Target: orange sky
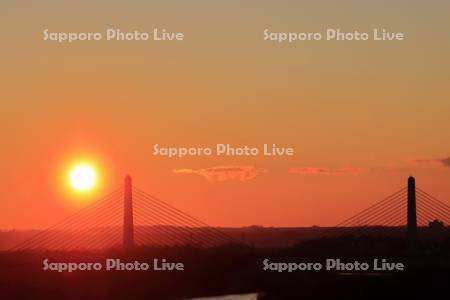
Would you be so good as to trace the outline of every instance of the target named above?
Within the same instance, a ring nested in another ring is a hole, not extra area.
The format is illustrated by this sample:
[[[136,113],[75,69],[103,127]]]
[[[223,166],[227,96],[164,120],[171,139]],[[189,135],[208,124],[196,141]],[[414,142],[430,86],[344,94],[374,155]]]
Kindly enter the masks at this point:
[[[2,64],[0,98],[2,102],[0,133],[4,142],[0,149],[1,165],[0,228],[43,228],[74,212],[87,202],[120,186],[125,175],[131,173],[137,186],[212,225],[227,226],[261,225],[284,226],[333,225],[404,186],[408,175],[416,176],[418,185],[443,200],[449,199],[450,157],[450,76],[449,3],[437,0],[424,3],[419,1],[373,2],[356,1],[295,3],[291,1],[260,1],[212,3],[205,1],[171,4],[161,1],[120,4],[107,2],[64,4],[54,0],[32,3],[5,1],[0,4],[0,26],[5,29],[0,48]],[[387,43],[365,42],[318,42],[287,44],[263,42],[264,28],[276,31],[307,31],[322,30],[327,27],[366,30],[376,27],[405,32],[407,41]],[[174,43],[134,42],[116,43],[98,42],[61,44],[42,41],[42,30],[65,31],[101,31],[109,27],[150,31],[155,27],[184,32],[187,40]],[[297,153],[293,157],[275,158],[210,157],[169,159],[151,156],[152,144],[176,146],[213,146],[217,143],[255,146],[270,143],[294,147]],[[61,182],[68,166],[80,157],[87,157],[97,164],[103,177],[101,187],[91,199],[79,199],[64,190]],[[230,179],[225,175],[211,179],[209,173],[239,166],[244,172],[257,171],[248,176],[233,173]],[[190,170],[176,173],[178,169]]]

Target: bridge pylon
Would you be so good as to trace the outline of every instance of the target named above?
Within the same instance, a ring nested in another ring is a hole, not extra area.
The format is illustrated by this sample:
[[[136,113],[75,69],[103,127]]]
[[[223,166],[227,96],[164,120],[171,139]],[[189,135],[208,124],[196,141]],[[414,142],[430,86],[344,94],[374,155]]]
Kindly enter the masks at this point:
[[[125,251],[131,251],[134,247],[134,233],[133,212],[133,208],[132,185],[132,178],[126,175],[124,183],[124,195],[123,228],[123,247]]]
[[[411,176],[408,178],[407,197],[407,237],[408,249],[411,251],[415,251],[417,248],[417,222],[416,199],[416,195],[415,178]]]

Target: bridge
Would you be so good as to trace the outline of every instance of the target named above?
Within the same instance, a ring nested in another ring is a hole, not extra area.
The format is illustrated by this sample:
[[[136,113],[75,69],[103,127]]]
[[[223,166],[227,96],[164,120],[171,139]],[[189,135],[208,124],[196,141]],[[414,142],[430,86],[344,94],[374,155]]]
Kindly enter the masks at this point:
[[[115,191],[58,223],[13,247],[12,251],[31,249],[62,250],[76,250],[122,248],[127,251],[131,250],[137,246],[152,246],[167,247],[191,245],[197,247],[211,247],[242,243],[217,228],[211,226],[133,185],[131,177],[126,176],[123,188]],[[450,206],[416,186],[415,179],[410,177],[406,186],[351,217],[337,224],[333,229],[346,229],[346,234],[366,235],[381,228],[402,228],[410,248],[414,249],[417,243],[418,235],[418,227],[430,227],[443,228],[450,223]]]
[[[406,239],[410,249],[416,249],[418,238],[418,228],[422,228],[426,227],[437,232],[444,231],[450,223],[450,206],[417,186],[414,177],[408,177],[407,186],[402,188],[374,204],[336,225],[334,229],[346,229],[345,235],[363,236],[374,235],[381,235],[386,234],[386,229],[403,229],[403,235]]]

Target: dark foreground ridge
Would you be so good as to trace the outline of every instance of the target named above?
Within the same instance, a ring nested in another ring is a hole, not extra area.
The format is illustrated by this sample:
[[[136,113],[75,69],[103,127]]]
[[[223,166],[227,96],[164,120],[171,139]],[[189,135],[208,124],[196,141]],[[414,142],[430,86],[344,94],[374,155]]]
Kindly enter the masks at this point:
[[[386,299],[418,296],[428,299],[446,292],[447,275],[450,270],[450,239],[447,234],[445,238],[421,240],[416,253],[410,253],[404,239],[354,236],[328,237],[306,241],[291,247],[274,249],[261,249],[239,245],[230,245],[208,248],[186,247],[138,247],[126,255],[122,248],[99,251],[61,251],[27,250],[12,252],[2,252],[0,256],[0,288],[3,299],[181,299],[219,295],[260,293],[259,299]],[[133,271],[110,270],[62,272],[43,270],[43,261],[68,263],[89,262],[104,264],[107,258],[119,259],[123,262],[147,262],[152,265],[153,260],[183,263],[184,271],[163,271],[159,270]],[[296,263],[319,262],[325,264],[326,259],[339,259],[344,269],[299,271],[290,272],[265,269],[264,261],[272,263]],[[405,270],[358,271],[345,269],[355,261],[372,263],[374,259],[404,264]]]

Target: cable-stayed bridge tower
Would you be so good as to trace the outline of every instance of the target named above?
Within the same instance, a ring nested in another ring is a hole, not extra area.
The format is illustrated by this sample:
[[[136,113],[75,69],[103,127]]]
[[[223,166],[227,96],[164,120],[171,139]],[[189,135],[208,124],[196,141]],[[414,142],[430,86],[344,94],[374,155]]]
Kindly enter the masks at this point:
[[[417,247],[417,220],[416,197],[416,193],[415,178],[411,176],[408,178],[407,187],[407,241],[409,250],[414,251]]]
[[[126,175],[124,185],[124,198],[123,221],[123,247],[125,251],[131,251],[134,247],[134,230],[133,213],[132,178]]]

